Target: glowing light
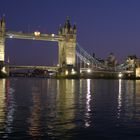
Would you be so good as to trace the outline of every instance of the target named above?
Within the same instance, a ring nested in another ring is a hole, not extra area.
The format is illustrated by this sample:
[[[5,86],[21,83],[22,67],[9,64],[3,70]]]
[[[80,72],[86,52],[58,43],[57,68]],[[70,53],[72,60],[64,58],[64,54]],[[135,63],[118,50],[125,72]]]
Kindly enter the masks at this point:
[[[1,71],[4,73],[6,73],[5,67],[3,67]]]
[[[136,77],[140,77],[140,68],[136,68]]]
[[[91,69],[88,69],[87,72],[90,73],[91,71]]]
[[[90,79],[87,79],[87,111],[91,111],[90,108],[90,102],[91,98],[90,91]]]
[[[66,61],[68,62],[66,63],[70,65],[73,64],[73,59],[70,57],[68,57]]]
[[[121,109],[122,103],[122,81],[123,80],[119,79],[119,88],[118,101],[118,108],[117,106],[118,109],[117,118],[120,118]]]
[[[56,36],[54,35],[56,34],[52,34],[52,37]]]
[[[36,36],[40,36],[40,32],[39,31],[35,31],[34,34]]]
[[[90,63],[87,63],[87,65],[90,65]]]
[[[122,78],[123,74],[121,73],[119,73],[118,76],[120,78]]]
[[[10,38],[13,38],[13,35],[10,35]]]
[[[85,117],[86,115],[85,123],[85,127],[89,127],[90,125],[90,114],[91,108],[90,104],[91,98],[91,93],[90,89],[91,91],[91,86],[90,81],[91,83],[90,79],[87,79],[87,89],[86,102],[86,112]]]
[[[65,73],[65,75],[68,75],[68,70],[66,70]]]
[[[5,113],[4,108],[6,107],[6,103],[5,100],[6,102],[5,89],[5,84],[6,80],[4,79],[0,79],[0,124],[2,124],[5,122],[5,117],[6,119],[5,115],[4,111]],[[2,125],[1,126],[2,129]]]
[[[72,74],[76,74],[76,72],[73,68],[71,72]]]
[[[57,68],[58,67],[61,65],[57,64]]]

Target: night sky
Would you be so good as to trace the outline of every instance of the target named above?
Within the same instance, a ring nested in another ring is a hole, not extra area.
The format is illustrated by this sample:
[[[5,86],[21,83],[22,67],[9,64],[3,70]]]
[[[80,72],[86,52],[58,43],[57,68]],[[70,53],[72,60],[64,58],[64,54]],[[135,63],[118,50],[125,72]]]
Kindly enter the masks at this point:
[[[88,52],[92,54],[94,52],[96,56],[102,58],[106,58],[110,52],[113,52],[120,63],[123,62],[127,55],[131,55],[135,54],[140,58],[140,0],[0,0],[0,15],[5,15],[6,20],[6,24],[7,30],[29,32],[33,32],[37,30],[43,33],[53,33],[57,34],[59,25],[61,24],[63,25],[65,21],[67,16],[70,16],[72,24],[76,23],[77,27],[77,40],[80,45]],[[12,64],[21,65],[57,65],[57,57],[58,45],[54,42],[50,42],[26,40],[6,39],[6,60],[9,55],[11,65]]]

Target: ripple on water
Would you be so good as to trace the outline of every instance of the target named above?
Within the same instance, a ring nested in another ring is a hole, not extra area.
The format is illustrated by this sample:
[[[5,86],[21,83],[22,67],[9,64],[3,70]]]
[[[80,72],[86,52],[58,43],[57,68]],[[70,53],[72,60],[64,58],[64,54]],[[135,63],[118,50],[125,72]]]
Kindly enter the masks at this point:
[[[67,80],[63,79],[59,80],[54,79],[30,78],[12,78],[10,79],[1,79],[0,82],[0,138],[13,139],[17,139],[21,138],[26,139],[50,139],[86,139],[90,138],[99,139],[99,138],[106,139],[135,139],[140,138],[139,132],[140,120],[140,81],[120,80],[93,80],[89,79],[73,80]]]

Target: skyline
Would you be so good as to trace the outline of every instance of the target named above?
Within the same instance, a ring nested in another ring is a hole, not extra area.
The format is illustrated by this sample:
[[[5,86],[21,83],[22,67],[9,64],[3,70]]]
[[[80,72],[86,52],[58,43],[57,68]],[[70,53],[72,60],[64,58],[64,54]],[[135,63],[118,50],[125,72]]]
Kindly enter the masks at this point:
[[[57,34],[60,23],[63,25],[65,21],[67,16],[70,16],[72,26],[75,22],[77,26],[77,41],[86,51],[92,55],[93,51],[97,57],[106,58],[110,52],[113,52],[119,62],[123,62],[127,55],[132,55],[136,54],[139,59],[140,43],[139,39],[140,35],[140,19],[139,17],[140,11],[139,7],[140,3],[138,0],[133,1],[129,0],[105,0],[107,1],[99,0],[76,1],[72,0],[67,2],[63,0],[59,1],[53,0],[43,0],[40,2],[39,0],[33,1],[34,0],[27,1],[27,0],[20,2],[16,0],[9,2],[6,0],[1,0],[0,15],[5,15],[6,21],[6,26],[7,30],[29,32],[33,32],[38,30],[42,33],[53,33]],[[9,56],[11,64],[32,65],[51,65],[57,63],[57,49],[58,51],[57,43],[51,42],[36,41],[24,40],[15,40],[7,39],[6,44],[6,56]]]

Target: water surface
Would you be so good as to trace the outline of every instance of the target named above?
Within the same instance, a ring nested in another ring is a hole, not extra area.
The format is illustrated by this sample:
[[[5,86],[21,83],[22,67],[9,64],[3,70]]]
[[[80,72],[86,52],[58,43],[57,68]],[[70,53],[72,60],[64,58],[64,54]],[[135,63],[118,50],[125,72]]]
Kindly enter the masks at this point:
[[[140,139],[140,81],[126,80],[98,80],[92,79],[70,80],[62,80],[39,78],[11,78],[9,79],[0,79],[0,139],[68,139],[76,139],[99,139],[116,140],[120,139],[135,140]]]

